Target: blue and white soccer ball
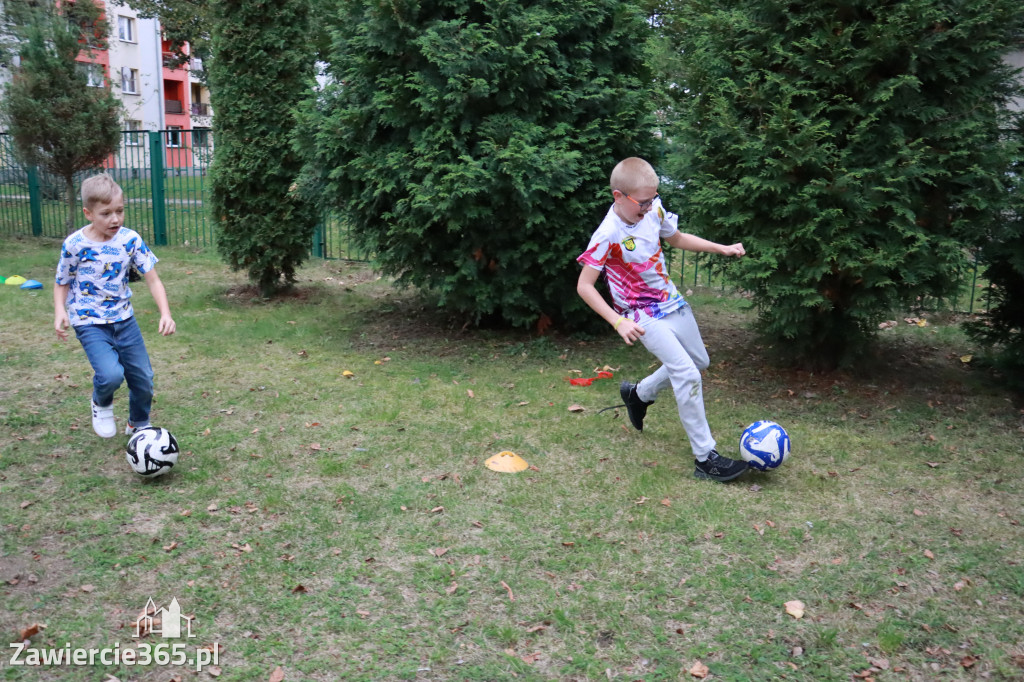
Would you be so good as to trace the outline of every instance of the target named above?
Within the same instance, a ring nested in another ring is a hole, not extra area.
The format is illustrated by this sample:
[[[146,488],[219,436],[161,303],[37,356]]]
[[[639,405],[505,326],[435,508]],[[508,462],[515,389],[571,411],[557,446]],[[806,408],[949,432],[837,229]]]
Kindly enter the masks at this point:
[[[745,429],[742,434],[739,447],[741,456],[752,468],[763,471],[771,470],[781,465],[789,455],[791,446],[789,435],[784,428],[774,422],[766,420],[761,420],[752,424]]]
[[[179,454],[179,446],[174,436],[166,429],[151,426],[140,429],[133,434],[128,442],[126,452],[126,459],[134,471],[141,476],[151,478],[167,473],[177,462]]]

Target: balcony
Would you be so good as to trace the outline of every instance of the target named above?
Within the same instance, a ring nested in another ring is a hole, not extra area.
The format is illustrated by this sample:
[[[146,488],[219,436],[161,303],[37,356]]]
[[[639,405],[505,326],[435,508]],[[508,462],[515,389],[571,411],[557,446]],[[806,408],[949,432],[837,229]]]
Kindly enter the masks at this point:
[[[190,106],[192,116],[211,116],[211,109],[209,103],[193,102]]]
[[[176,53],[164,51],[162,54],[162,63],[164,67],[173,70],[182,69],[188,62],[182,62]]]
[[[178,100],[165,100],[165,113],[170,114],[183,114],[183,106],[182,101]]]

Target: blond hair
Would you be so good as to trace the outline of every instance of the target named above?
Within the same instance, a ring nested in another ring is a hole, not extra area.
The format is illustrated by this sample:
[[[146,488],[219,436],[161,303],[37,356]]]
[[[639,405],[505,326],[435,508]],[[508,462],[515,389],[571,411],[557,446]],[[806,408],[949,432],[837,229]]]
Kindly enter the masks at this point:
[[[122,193],[122,189],[108,173],[100,173],[83,180],[81,188],[81,198],[85,208],[91,210],[98,203],[111,203],[116,196]]]
[[[617,190],[625,194],[630,194],[644,188],[657,188],[659,184],[659,177],[651,165],[644,159],[637,157],[629,157],[619,162],[614,168],[610,177],[610,189]]]

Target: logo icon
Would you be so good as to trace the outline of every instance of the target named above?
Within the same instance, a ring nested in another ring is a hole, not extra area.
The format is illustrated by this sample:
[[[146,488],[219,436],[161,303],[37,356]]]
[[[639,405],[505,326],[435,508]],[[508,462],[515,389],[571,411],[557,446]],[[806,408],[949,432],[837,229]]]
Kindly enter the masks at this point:
[[[628,236],[622,243],[626,250],[631,252],[635,250],[636,246],[635,240],[633,236]]]
[[[134,638],[140,638],[148,634],[158,634],[164,638],[182,638],[182,620],[185,624],[184,631],[187,638],[197,637],[191,631],[192,618],[182,615],[180,606],[176,598],[172,597],[170,604],[166,607],[157,608],[153,599],[149,597],[145,608],[136,621]]]

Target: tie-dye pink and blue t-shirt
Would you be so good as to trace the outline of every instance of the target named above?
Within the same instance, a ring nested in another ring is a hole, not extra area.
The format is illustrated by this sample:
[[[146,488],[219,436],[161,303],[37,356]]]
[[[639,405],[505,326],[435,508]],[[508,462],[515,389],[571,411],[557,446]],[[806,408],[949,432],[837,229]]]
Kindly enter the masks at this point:
[[[636,224],[630,225],[624,221],[610,208],[605,218],[594,233],[585,252],[576,259],[579,263],[604,272],[611,295],[613,308],[621,315],[641,324],[645,322],[638,312],[642,312],[649,318],[658,319],[684,306],[686,302],[670,278],[660,240],[670,237],[678,231],[678,216],[665,210],[657,199],[650,211]]]

